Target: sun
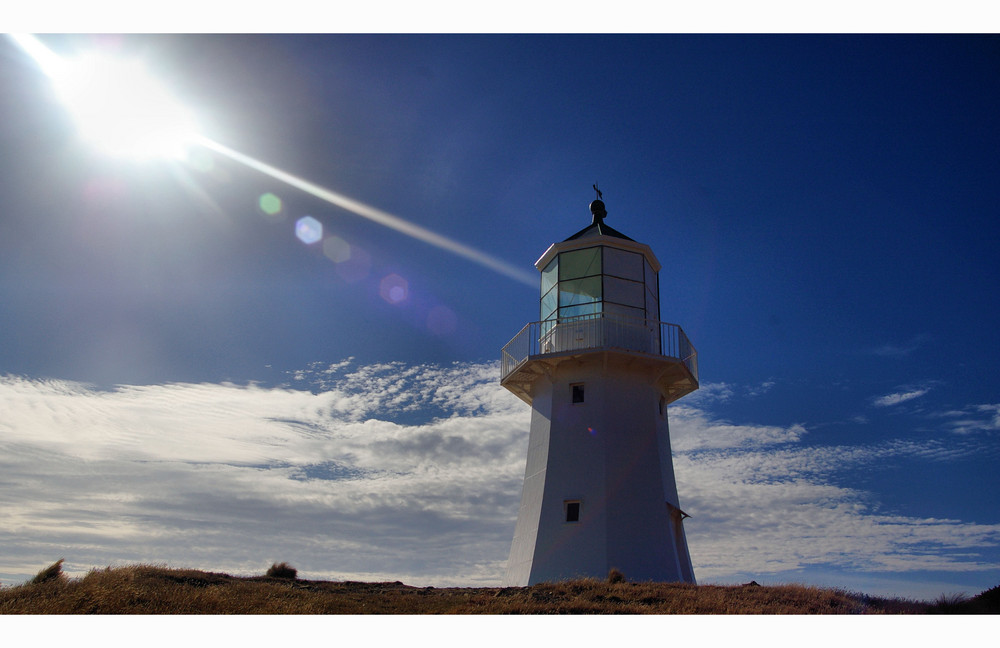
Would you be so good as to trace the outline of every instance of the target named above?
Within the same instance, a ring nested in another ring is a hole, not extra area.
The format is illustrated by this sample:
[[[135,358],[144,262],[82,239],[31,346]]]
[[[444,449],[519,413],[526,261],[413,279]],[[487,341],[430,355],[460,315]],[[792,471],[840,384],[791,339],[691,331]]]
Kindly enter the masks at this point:
[[[81,134],[90,144],[107,153],[131,157],[180,157],[199,131],[193,113],[173,97],[165,86],[147,71],[141,61],[113,58],[94,53],[68,62],[67,73],[55,79],[56,90],[67,106]]]
[[[99,52],[89,52],[74,58],[56,57],[33,37],[20,35],[15,39],[35,58],[52,81],[55,91],[73,119],[82,139],[105,154],[135,158],[182,157],[198,133],[198,125],[193,111],[178,100],[163,83],[150,72],[141,60],[109,56]]]

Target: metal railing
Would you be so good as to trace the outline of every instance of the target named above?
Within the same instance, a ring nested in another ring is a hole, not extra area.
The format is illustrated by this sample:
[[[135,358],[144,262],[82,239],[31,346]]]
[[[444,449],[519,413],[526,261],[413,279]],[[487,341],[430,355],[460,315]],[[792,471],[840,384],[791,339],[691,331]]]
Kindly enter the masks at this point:
[[[531,357],[550,354],[608,348],[676,358],[686,366],[696,381],[698,377],[697,352],[679,325],[610,313],[597,313],[587,315],[528,323],[501,351],[501,381],[507,377]]]

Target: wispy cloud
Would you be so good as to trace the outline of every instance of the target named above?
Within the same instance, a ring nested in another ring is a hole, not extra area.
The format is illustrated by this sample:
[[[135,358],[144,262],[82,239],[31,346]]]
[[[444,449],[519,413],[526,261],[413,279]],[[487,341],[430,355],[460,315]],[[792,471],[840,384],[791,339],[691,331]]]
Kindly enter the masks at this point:
[[[932,338],[926,334],[921,334],[914,337],[910,340],[902,344],[885,344],[871,350],[872,354],[879,356],[891,358],[904,358],[909,356]]]
[[[954,410],[938,414],[939,417],[947,419],[946,427],[952,432],[963,435],[984,432],[1000,431],[1000,404],[981,404],[967,407],[961,410]]]
[[[703,406],[713,402],[727,402],[733,397],[734,393],[733,386],[722,382],[715,383],[707,383],[700,385],[699,389],[691,394],[685,397],[684,404],[691,406]]]
[[[776,382],[772,380],[767,380],[759,383],[743,386],[738,386],[721,382],[701,384],[698,390],[685,397],[684,404],[691,406],[705,406],[715,403],[727,403],[736,398],[747,397],[751,398],[761,396],[767,393],[775,386]]]
[[[872,404],[878,407],[887,407],[895,405],[921,397],[931,390],[928,388],[919,388],[887,394],[873,399]]]
[[[672,449],[677,452],[691,452],[700,450],[713,449],[770,446],[798,442],[806,432],[802,425],[780,426],[740,425],[711,417],[705,410],[687,405],[674,405],[670,410],[671,441]]]
[[[497,364],[411,365],[392,363],[362,366],[349,362],[313,367],[291,377],[296,388],[225,384],[130,386],[104,391],[72,382],[0,378],[0,545],[0,576],[6,584],[21,581],[62,556],[72,573],[121,562],[152,562],[241,573],[261,573],[272,561],[289,560],[305,578],[390,579],[418,585],[497,585],[512,538],[526,456],[529,408],[497,385]],[[1000,525],[879,513],[870,493],[837,482],[842,470],[872,467],[893,458],[954,462],[975,445],[906,440],[863,446],[814,445],[804,425],[756,425],[723,420],[712,414],[711,402],[735,386],[707,387],[708,398],[683,400],[669,409],[677,478],[683,508],[694,516],[686,528],[700,581],[734,581],[746,574],[789,573],[815,564],[893,571],[946,569],[956,571],[998,567],[982,551],[1000,542]],[[973,411],[983,423],[996,419],[998,405]]]
[[[760,396],[770,391],[772,387],[776,384],[775,381],[769,380],[770,381],[765,381],[757,385],[751,386],[747,388],[747,396]]]

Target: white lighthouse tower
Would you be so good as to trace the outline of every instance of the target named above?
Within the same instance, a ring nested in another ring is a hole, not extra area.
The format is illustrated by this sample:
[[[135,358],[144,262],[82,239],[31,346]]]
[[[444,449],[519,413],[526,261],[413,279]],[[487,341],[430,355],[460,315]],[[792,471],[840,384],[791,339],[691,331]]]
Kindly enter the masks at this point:
[[[666,405],[698,388],[697,353],[679,326],[660,322],[658,273],[661,267],[649,246],[635,241],[603,223],[607,211],[599,196],[590,206],[593,223],[564,241],[550,246],[535,264],[541,275],[540,321],[527,324],[503,349],[501,384],[532,407],[529,443],[521,504],[503,585],[516,586],[581,577],[605,578],[613,567],[633,581],[695,582],[684,531],[672,463]]]

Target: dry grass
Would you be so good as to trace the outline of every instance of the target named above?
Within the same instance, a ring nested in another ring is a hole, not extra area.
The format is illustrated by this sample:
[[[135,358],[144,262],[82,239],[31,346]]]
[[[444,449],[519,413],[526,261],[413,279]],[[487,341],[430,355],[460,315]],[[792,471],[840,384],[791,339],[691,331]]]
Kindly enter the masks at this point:
[[[791,585],[781,586],[698,586],[682,584],[611,582],[590,579],[515,588],[419,588],[398,583],[329,582],[297,580],[282,569],[283,577],[236,577],[218,573],[140,565],[92,571],[80,579],[66,579],[57,565],[49,568],[57,574],[36,582],[0,589],[0,613],[7,614],[769,614],[919,614],[931,612],[972,612],[961,607],[978,601],[993,590],[967,601],[947,601],[948,609],[937,609],[934,604],[871,597],[834,590]]]

